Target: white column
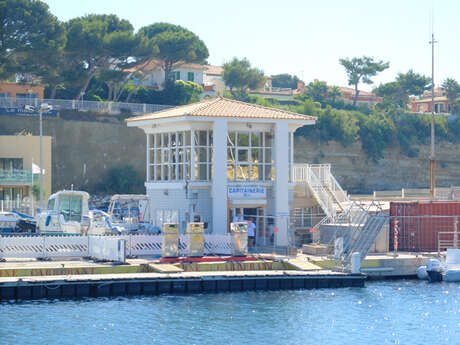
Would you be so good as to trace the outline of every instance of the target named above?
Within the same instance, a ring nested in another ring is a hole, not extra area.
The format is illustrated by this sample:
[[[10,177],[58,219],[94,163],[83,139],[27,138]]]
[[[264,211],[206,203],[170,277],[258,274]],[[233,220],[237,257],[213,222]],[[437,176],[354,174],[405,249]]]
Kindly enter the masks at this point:
[[[275,224],[278,229],[278,232],[276,236],[276,245],[281,246],[288,246],[288,233],[289,211],[289,192],[288,188],[289,172],[289,156],[288,152],[289,142],[289,137],[288,124],[285,122],[278,121],[275,126],[275,182],[274,186],[276,219]]]
[[[150,179],[150,144],[151,146],[150,140],[150,136],[147,132],[146,135],[146,181],[147,183]]]
[[[212,193],[212,230],[214,234],[227,234],[227,229],[228,208],[227,201],[227,169],[226,165],[227,157],[227,121],[225,118],[215,119],[213,130],[213,170]]]

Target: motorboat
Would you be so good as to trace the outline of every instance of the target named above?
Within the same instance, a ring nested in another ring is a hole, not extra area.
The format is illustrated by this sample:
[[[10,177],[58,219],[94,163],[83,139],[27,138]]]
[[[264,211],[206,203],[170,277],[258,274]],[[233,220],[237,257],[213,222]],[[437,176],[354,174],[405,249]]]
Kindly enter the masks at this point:
[[[149,222],[151,218],[150,213],[150,207],[148,195],[136,194],[116,194],[112,196],[108,209],[108,214],[113,224],[118,227],[123,229],[124,232],[159,232],[161,229],[155,229],[153,225]]]
[[[417,275],[419,279],[423,279],[428,280],[431,282],[447,281],[448,282],[460,282],[460,249],[449,248],[446,253],[446,257],[445,262],[437,259],[429,259],[426,266],[420,266],[417,270]]]
[[[18,223],[20,219],[20,218],[16,213],[12,212],[0,212],[0,233],[13,233],[17,231],[18,229]]]
[[[119,228],[112,223],[108,214],[102,211],[88,209],[89,194],[85,191],[63,190],[54,194],[49,197],[46,210],[44,210],[37,215],[37,233],[47,235],[92,235],[115,234],[120,233]]]

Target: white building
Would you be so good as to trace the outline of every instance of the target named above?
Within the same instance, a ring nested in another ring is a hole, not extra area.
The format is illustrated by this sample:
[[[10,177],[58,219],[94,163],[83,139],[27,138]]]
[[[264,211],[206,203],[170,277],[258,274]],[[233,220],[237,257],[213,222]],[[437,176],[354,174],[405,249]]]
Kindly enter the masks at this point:
[[[237,213],[243,212],[245,217],[257,216],[258,231],[271,225],[277,230],[276,243],[280,245],[288,245],[288,218],[293,202],[293,134],[300,127],[314,124],[316,118],[286,111],[240,102],[219,97],[218,98],[128,119],[127,124],[131,127],[140,127],[145,131],[147,138],[146,172],[147,178],[145,185],[152,209],[153,222],[160,227],[163,222],[178,222],[183,232],[187,222],[193,221],[197,216],[207,224],[206,231],[218,234],[225,234],[229,228],[229,223]],[[268,216],[273,216],[272,224],[264,220]]]

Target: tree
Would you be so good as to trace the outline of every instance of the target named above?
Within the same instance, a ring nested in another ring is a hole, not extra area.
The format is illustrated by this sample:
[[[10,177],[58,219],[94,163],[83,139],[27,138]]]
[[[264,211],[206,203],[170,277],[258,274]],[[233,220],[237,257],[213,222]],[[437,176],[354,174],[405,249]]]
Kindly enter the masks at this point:
[[[451,78],[447,78],[443,81],[442,86],[442,88],[444,91],[451,107],[452,114],[453,113],[455,113],[458,107],[459,101],[458,103],[458,98],[460,95],[460,85],[455,79]]]
[[[157,23],[141,28],[136,35],[147,39],[159,50],[153,55],[161,62],[161,66],[165,73],[165,80],[169,81],[170,72],[178,65],[186,63],[205,63],[209,55],[208,49],[202,40],[194,33],[180,26],[166,23]]]
[[[64,29],[56,17],[51,14],[47,5],[41,1],[21,0],[1,0],[0,6],[0,78],[5,79],[17,73],[33,73],[40,69],[39,61],[46,63],[45,57],[62,50],[65,43],[65,33]]]
[[[76,96],[77,99],[84,94],[92,78],[98,74],[103,70],[114,69],[127,65],[127,61],[139,43],[134,37],[133,30],[133,26],[126,20],[120,19],[115,15],[97,15],[93,14],[73,19],[66,23],[67,33],[67,43],[65,49],[66,53],[73,57],[74,63],[80,66],[84,69],[86,76],[78,94]]]
[[[380,85],[373,91],[379,96],[384,97],[384,102],[388,105],[390,104],[396,108],[406,109],[409,100],[409,96],[413,95],[416,96],[420,95],[430,87],[431,79],[415,72],[410,70],[406,73],[399,73],[395,81]]]
[[[223,65],[224,72],[223,73],[223,78],[227,86],[228,86],[233,97],[237,99],[244,99],[247,95],[247,91],[250,89],[256,89],[264,84],[265,80],[264,73],[262,70],[256,68],[252,68],[250,62],[245,58],[240,60],[235,57],[232,61],[228,62]]]
[[[328,97],[334,104],[339,98],[343,97],[343,94],[339,86],[329,86],[328,91]]]
[[[361,82],[368,84],[373,84],[371,77],[375,76],[379,72],[383,71],[389,67],[389,62],[379,61],[377,62],[371,57],[364,56],[360,58],[355,57],[351,59],[348,58],[339,60],[341,65],[345,68],[348,78],[348,85],[354,86],[355,92],[353,103],[355,107],[359,96],[358,84]]]
[[[322,81],[314,80],[315,81],[309,83],[306,87],[305,90],[305,94],[309,97],[314,101],[318,102],[322,102],[326,100],[328,95],[328,87],[326,82]]]
[[[298,82],[301,81],[297,76],[284,73],[286,74],[271,75],[272,81],[272,86],[275,87],[286,88],[297,89],[298,85]]]

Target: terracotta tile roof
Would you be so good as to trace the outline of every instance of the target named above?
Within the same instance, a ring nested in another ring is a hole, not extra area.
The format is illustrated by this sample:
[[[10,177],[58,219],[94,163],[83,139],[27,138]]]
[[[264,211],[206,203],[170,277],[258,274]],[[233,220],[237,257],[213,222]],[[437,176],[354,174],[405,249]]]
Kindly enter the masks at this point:
[[[203,66],[206,68],[204,72],[205,74],[210,75],[219,76],[223,75],[223,67],[221,66],[205,65],[207,66]]]
[[[356,91],[352,88],[346,87],[340,87],[341,92],[345,94],[350,94],[354,96],[355,92]],[[377,96],[373,93],[361,90],[359,90],[359,96],[375,96],[373,97]]]
[[[189,116],[204,117],[222,117],[235,118],[258,119],[267,119],[271,120],[275,119],[304,121],[311,120],[315,121],[316,117],[296,113],[267,107],[228,99],[221,97],[213,99],[205,100],[200,102],[177,107],[153,113],[130,118],[125,121],[130,122],[156,120],[166,118]]]

